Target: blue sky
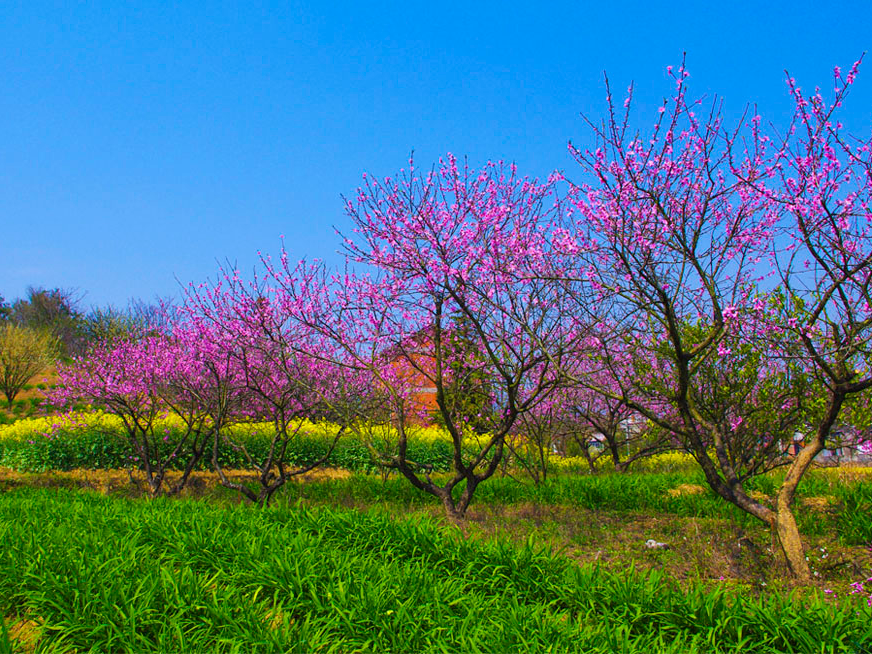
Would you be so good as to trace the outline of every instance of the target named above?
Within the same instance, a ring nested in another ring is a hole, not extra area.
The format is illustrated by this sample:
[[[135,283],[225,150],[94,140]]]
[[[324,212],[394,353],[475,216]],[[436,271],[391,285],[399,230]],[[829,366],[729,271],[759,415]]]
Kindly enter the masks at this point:
[[[758,103],[762,115],[776,122],[787,120],[791,108],[783,78],[786,67],[804,88],[830,88],[832,66],[847,67],[872,44],[872,2],[752,2],[402,3],[319,2],[55,3],[4,2],[0,22],[0,293],[8,299],[22,295],[28,285],[79,289],[86,305],[125,305],[128,299],[174,295],[179,281],[198,281],[215,274],[217,260],[231,259],[247,270],[255,264],[257,250],[276,254],[283,234],[292,258],[321,258],[338,264],[336,228],[348,227],[339,195],[354,193],[363,172],[388,176],[404,166],[413,148],[418,166],[427,166],[446,152],[468,156],[475,165],[497,158],[515,161],[522,173],[541,177],[556,169],[574,172],[566,141],[584,144],[589,137],[579,114],[599,116],[605,110],[604,69],[618,90],[635,80],[641,125],[650,124],[655,106],[671,88],[664,71],[687,51],[694,92],[723,96],[728,112],[738,114],[747,102]],[[866,137],[872,128],[872,59],[868,58],[842,119]]]

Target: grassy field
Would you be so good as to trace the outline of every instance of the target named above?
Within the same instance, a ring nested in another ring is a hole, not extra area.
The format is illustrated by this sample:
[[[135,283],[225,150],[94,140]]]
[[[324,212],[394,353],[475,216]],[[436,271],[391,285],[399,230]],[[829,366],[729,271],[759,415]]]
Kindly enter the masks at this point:
[[[0,467],[0,652],[10,652],[496,652],[872,652],[871,588],[851,586],[872,576],[872,468],[814,469],[800,485],[796,511],[815,581],[810,587],[793,585],[766,527],[715,496],[681,453],[663,455],[632,474],[589,474],[561,459],[546,484],[499,475],[481,485],[465,522],[449,524],[438,502],[395,475],[370,474],[370,452],[353,438],[346,441],[333,464],[287,484],[275,497],[273,508],[261,511],[244,504],[237,493],[221,487],[214,472],[197,470],[180,497],[149,501],[137,470],[100,469],[131,458],[116,428],[95,429],[95,413],[54,430],[55,417],[20,421],[0,428]],[[304,461],[324,450],[324,426],[306,425],[306,435],[295,443],[294,457]],[[439,433],[417,435],[420,454],[437,463],[445,458]],[[773,473],[754,481],[750,488],[759,501],[771,503],[780,475]],[[264,440],[261,425],[249,425],[242,436],[254,447]],[[235,469],[228,474],[240,482],[252,475]]]
[[[470,536],[524,542],[531,537],[576,559],[618,569],[628,566],[663,569],[675,578],[723,578],[752,586],[780,584],[786,574],[765,526],[712,494],[697,473],[649,473],[645,474],[561,475],[541,485],[523,484],[509,478],[496,477],[482,485],[461,529]],[[872,571],[872,520],[872,469],[820,469],[812,472],[802,486],[796,512],[819,587],[844,586]],[[433,497],[417,491],[401,478],[359,474],[328,468],[314,471],[281,489],[274,502],[287,505],[310,507],[376,509],[398,516],[414,514],[442,520],[442,507]],[[95,490],[109,495],[133,498],[145,496],[145,485],[132,482],[129,472],[122,470],[81,470],[24,474],[0,467],[0,489],[33,487]],[[221,487],[214,472],[195,472],[183,496],[223,506],[241,503],[240,495]],[[649,538],[669,545],[654,551],[641,547]],[[778,479],[758,479],[757,487],[771,491]],[[241,482],[250,478],[250,472],[230,471],[231,478]],[[763,501],[773,501],[760,489],[754,494]]]
[[[533,541],[521,544],[471,537],[419,513],[400,519],[383,511],[281,506],[264,512],[188,499],[145,501],[63,489],[16,488],[0,494],[0,599],[8,633],[0,649],[39,652],[295,652],[547,652],[860,652],[872,647],[872,610],[860,603],[831,601],[818,594],[751,593],[700,580],[678,584],[660,570],[614,572],[597,565],[582,565]]]

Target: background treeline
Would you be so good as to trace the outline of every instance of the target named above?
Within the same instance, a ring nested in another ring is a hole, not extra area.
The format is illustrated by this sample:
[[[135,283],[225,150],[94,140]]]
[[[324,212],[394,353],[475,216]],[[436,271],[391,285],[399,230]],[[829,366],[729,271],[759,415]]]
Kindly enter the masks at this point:
[[[53,368],[56,361],[83,355],[97,342],[118,337],[146,334],[161,326],[167,301],[150,304],[137,300],[131,300],[126,308],[120,309],[111,306],[84,308],[81,293],[74,290],[57,287],[51,289],[30,286],[24,297],[9,301],[0,293],[0,390],[6,401],[0,412],[0,424],[50,410],[42,393],[26,393],[38,385],[40,391],[53,383]]]

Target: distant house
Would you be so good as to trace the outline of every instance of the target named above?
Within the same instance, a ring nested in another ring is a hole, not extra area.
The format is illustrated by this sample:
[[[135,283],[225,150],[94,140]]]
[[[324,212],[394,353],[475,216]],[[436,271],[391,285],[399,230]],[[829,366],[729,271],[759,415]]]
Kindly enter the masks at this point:
[[[821,463],[835,464],[852,463],[872,464],[872,439],[869,434],[848,425],[842,425],[833,429],[826,441],[824,449],[817,455],[816,460]],[[805,435],[800,432],[795,432],[789,447],[785,453],[789,455],[796,455],[805,446]]]
[[[868,464],[872,463],[872,439],[869,434],[848,425],[843,425],[832,430],[826,442],[825,449],[818,455],[818,459],[835,463],[861,463]]]
[[[470,421],[469,426],[475,430],[481,428],[481,423],[475,421],[491,411],[490,388],[484,372],[486,357],[481,353],[477,335],[462,319],[451,319],[450,325],[441,329],[444,380],[452,411],[464,413]],[[437,403],[436,374],[437,363],[435,354],[434,329],[430,327],[419,330],[385,351],[384,355],[394,378],[402,386],[408,397],[406,412],[413,415],[412,419],[421,424],[433,424],[440,408]]]
[[[435,358],[433,354],[432,340],[426,330],[422,330],[384,352],[393,377],[409,388],[409,403],[405,409],[415,423],[427,425],[433,424],[433,418],[438,408],[435,383],[433,377],[435,366]]]

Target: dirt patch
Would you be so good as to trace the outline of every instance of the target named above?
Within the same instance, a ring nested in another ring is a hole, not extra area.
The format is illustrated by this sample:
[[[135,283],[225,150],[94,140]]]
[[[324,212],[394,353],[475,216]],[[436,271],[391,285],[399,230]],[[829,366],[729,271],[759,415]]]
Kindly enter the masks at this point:
[[[654,514],[599,511],[558,505],[524,503],[513,505],[473,506],[467,514],[467,520],[459,526],[465,537],[500,541],[511,540],[522,546],[531,536],[537,542],[547,544],[581,564],[595,563],[606,569],[621,571],[632,565],[638,570],[666,570],[673,579],[709,578],[718,579],[727,574],[740,581],[755,581],[745,570],[732,567],[732,546],[735,539],[735,527],[727,520]],[[650,539],[665,544],[665,548],[651,549],[644,544]],[[427,507],[431,516],[439,519],[440,507]],[[765,533],[755,535],[756,540],[765,542]]]

